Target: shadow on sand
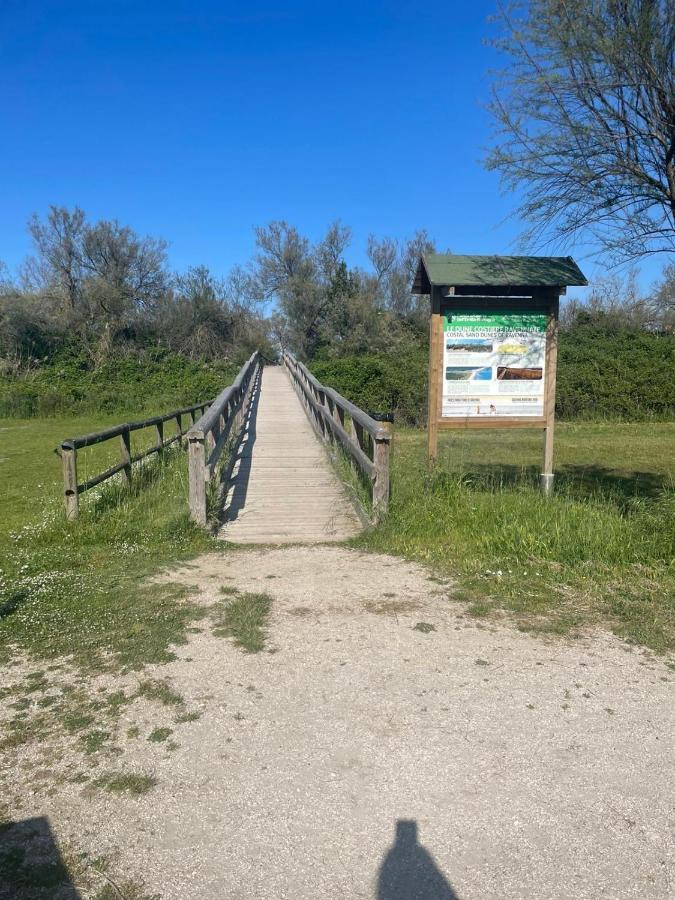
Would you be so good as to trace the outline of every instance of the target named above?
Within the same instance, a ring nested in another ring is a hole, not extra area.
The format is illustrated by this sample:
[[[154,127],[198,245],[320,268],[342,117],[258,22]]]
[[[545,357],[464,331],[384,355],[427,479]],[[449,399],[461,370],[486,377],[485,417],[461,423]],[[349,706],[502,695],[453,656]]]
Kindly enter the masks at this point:
[[[388,851],[379,870],[376,900],[459,900],[457,895],[439,869],[430,853],[418,841],[417,824],[415,820],[399,820],[396,824],[396,835],[395,842]]]
[[[20,821],[6,823],[0,826],[0,900],[19,900],[23,898],[58,898],[62,900],[81,900],[81,895],[76,888],[61,853],[48,821],[44,816]]]

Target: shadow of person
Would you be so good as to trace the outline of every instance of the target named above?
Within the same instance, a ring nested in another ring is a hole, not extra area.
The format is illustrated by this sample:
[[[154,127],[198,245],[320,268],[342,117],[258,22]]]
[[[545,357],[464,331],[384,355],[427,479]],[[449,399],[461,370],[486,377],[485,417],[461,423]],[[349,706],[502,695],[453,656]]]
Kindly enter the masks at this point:
[[[57,897],[61,900],[83,900],[74,883],[46,817],[37,817],[32,819],[10,822],[0,825],[0,900],[14,900]]]
[[[379,870],[377,894],[377,900],[459,900],[457,895],[438,868],[431,855],[423,846],[418,843],[416,820],[399,820],[396,824],[396,841],[389,850]]]

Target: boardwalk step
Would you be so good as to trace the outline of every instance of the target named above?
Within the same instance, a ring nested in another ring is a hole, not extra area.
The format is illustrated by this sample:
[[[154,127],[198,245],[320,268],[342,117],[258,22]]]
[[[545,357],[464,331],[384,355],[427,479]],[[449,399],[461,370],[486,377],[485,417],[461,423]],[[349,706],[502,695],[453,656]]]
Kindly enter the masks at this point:
[[[346,540],[360,531],[360,521],[310,424],[285,370],[280,367],[266,367],[263,372],[259,395],[254,399],[248,431],[234,467],[234,474],[228,487],[224,523],[219,533],[220,537],[236,543],[311,543]]]

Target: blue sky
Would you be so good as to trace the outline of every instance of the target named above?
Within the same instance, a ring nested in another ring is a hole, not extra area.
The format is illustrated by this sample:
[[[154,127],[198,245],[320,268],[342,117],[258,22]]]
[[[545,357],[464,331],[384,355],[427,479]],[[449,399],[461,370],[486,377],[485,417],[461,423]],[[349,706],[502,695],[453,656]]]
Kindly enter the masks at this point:
[[[494,2],[416,4],[399,2],[282,3],[157,0],[2,0],[0,7],[0,85],[2,92],[0,158],[0,257],[13,269],[31,249],[25,223],[32,212],[44,213],[50,203],[84,208],[90,218],[116,218],[139,231],[167,238],[172,268],[204,262],[221,275],[254,252],[253,227],[281,217],[315,239],[337,217],[354,229],[349,261],[361,264],[368,233],[402,238],[425,227],[441,247],[460,253],[514,253],[518,221],[505,221],[517,200],[500,194],[497,176],[484,170],[481,159],[490,142],[491,123],[484,106],[489,94],[488,70],[501,62],[485,43]],[[571,249],[589,278],[603,273],[603,263],[587,260],[588,247]],[[648,286],[666,260],[654,260],[643,267],[641,282]]]

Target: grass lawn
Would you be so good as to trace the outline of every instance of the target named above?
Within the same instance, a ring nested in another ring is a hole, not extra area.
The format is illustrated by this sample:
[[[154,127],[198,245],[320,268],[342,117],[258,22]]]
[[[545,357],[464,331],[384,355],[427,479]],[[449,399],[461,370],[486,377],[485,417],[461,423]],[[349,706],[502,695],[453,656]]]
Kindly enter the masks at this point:
[[[554,497],[543,498],[537,488],[542,435],[523,431],[442,435],[437,465],[426,467],[424,432],[397,428],[393,447],[391,512],[385,524],[360,536],[355,543],[365,549],[388,552],[423,561],[456,581],[476,617],[507,609],[524,628],[570,634],[584,624],[603,623],[627,639],[662,652],[673,647],[675,631],[674,495],[673,491],[675,424],[650,425],[560,424],[556,438],[556,487]],[[143,579],[161,566],[215,547],[215,542],[188,520],[186,457],[176,450],[138,470],[131,493],[113,485],[98,488],[82,496],[80,520],[67,524],[62,511],[60,461],[53,451],[61,439],[101,428],[118,419],[98,416],[66,419],[0,419],[0,660],[14,644],[43,657],[73,654],[79,665],[139,668],[146,663],[168,659],[167,645],[183,638],[190,622],[202,612],[185,600],[184,589],[169,585],[146,586]],[[78,454],[80,481],[111,464],[119,450],[116,440]],[[134,451],[155,440],[150,429],[136,436]]]
[[[183,638],[186,626],[200,611],[184,601],[180,588],[170,586],[142,586],[143,578],[164,564],[189,557],[214,545],[209,535],[190,524],[187,513],[187,475],[185,455],[176,450],[168,451],[163,461],[155,457],[141,469],[137,468],[132,492],[110,483],[82,495],[80,520],[69,524],[62,513],[60,460],[53,451],[61,439],[111,425],[120,418],[98,416],[66,419],[0,420],[0,620],[0,660],[13,644],[44,657],[73,654],[79,664],[96,667],[116,665],[137,668],[148,662],[166,660],[168,643]],[[111,465],[119,446],[115,440],[78,454],[79,481]],[[138,433],[134,452],[156,439],[150,430]]]
[[[475,616],[487,616],[507,609],[525,629],[573,634],[581,625],[603,623],[626,639],[662,652],[675,647],[675,424],[560,424],[556,430],[556,494],[547,500],[536,488],[542,449],[542,433],[523,431],[448,433],[441,435],[437,465],[427,468],[424,432],[397,429],[393,446],[391,509],[386,523],[356,539],[357,546],[402,555],[431,564],[441,573],[456,579]]]

